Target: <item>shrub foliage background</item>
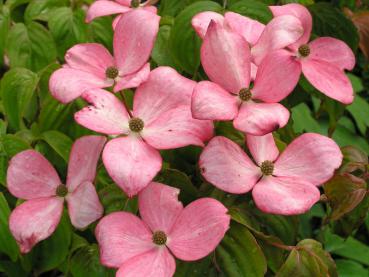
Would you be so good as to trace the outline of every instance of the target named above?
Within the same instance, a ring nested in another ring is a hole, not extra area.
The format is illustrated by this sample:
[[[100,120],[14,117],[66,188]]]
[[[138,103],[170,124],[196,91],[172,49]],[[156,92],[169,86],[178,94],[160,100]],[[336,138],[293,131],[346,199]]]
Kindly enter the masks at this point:
[[[345,41],[356,54],[357,64],[354,72],[348,74],[356,94],[353,104],[345,106],[318,93],[303,77],[295,91],[282,103],[292,111],[292,116],[287,126],[277,131],[278,144],[281,149],[301,132],[314,132],[331,136],[342,148],[345,158],[339,173],[322,188],[324,195],[311,211],[303,215],[289,217],[269,215],[260,212],[253,206],[250,195],[230,195],[201,180],[196,163],[201,149],[190,147],[162,152],[164,167],[155,180],[181,189],[180,199],[185,205],[198,197],[209,196],[221,200],[229,209],[233,220],[231,228],[215,252],[198,262],[186,263],[178,262],[176,276],[292,276],[368,276],[369,256],[369,197],[367,185],[368,176],[369,132],[369,74],[368,67],[369,41],[369,3],[364,1],[342,0],[316,3],[312,0],[299,0],[312,12],[314,23],[313,36],[332,36]],[[28,255],[20,255],[18,248],[8,229],[8,214],[18,203],[6,190],[6,170],[9,159],[22,150],[33,148],[45,155],[57,169],[59,173],[65,173],[70,150],[73,141],[80,136],[93,133],[75,123],[72,115],[86,104],[81,99],[65,106],[51,97],[47,87],[50,74],[62,64],[66,50],[77,43],[88,42],[99,42],[112,50],[112,17],[98,18],[90,24],[84,24],[86,7],[92,0],[0,0],[0,71],[1,83],[0,100],[0,271],[9,276],[58,276],[61,272],[66,276],[114,276],[114,271],[100,266],[97,246],[93,233],[94,225],[83,231],[74,231],[66,215],[56,231],[49,239],[39,243]],[[267,6],[277,4],[274,0],[231,0],[225,1],[161,0],[158,5],[161,20],[159,33],[151,59],[152,66],[169,65],[184,75],[198,81],[206,78],[201,68],[199,55],[200,41],[190,24],[191,17],[202,11],[214,11],[221,12],[225,9],[242,14],[266,23],[273,17]],[[137,213],[137,200],[127,198],[108,176],[102,164],[98,171],[96,186],[106,213],[121,210]],[[241,145],[244,140],[243,135],[226,122],[216,124],[216,134],[229,137]],[[284,4],[291,1],[283,0],[277,3]]]

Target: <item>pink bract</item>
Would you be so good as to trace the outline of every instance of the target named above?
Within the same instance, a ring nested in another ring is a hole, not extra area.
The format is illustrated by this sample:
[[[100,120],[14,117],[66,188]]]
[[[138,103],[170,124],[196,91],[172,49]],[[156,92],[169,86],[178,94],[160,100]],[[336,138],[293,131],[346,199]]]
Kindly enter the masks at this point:
[[[114,58],[104,46],[96,43],[91,43],[77,44],[67,51],[65,58],[66,63],[62,68],[55,71],[52,75],[49,82],[49,88],[52,95],[57,99],[63,103],[67,103],[81,96],[86,89],[103,88],[114,86],[114,91],[116,92],[123,89],[136,87],[148,78],[150,70],[150,66],[147,62],[150,56],[158,32],[160,17],[153,13],[140,9],[130,11],[124,14],[115,29],[113,46],[114,50]],[[109,1],[96,1],[99,2],[111,2]]]
[[[70,218],[72,223],[76,228],[83,229],[101,217],[103,213],[103,208],[100,202],[93,184],[96,172],[96,166],[102,149],[106,139],[100,136],[86,136],[76,140],[71,151],[68,167],[68,174],[66,186],[62,184],[57,173],[51,164],[39,153],[33,150],[27,150],[19,153],[11,159],[7,174],[7,185],[10,192],[16,197],[27,200],[23,203],[14,209],[10,216],[9,223],[9,227],[19,246],[22,253],[26,253],[30,251],[36,243],[49,237],[55,230],[62,216],[64,199],[67,201]]]
[[[211,81],[201,81],[196,85],[192,98],[192,114],[194,118],[214,120],[232,120],[235,128],[249,134],[256,135],[264,135],[286,125],[289,118],[289,111],[278,102],[285,98],[294,88],[292,84],[297,82],[299,77],[287,74],[291,70],[298,70],[298,63],[293,60],[285,50],[277,50],[268,55],[258,67],[253,87],[249,87],[252,79],[251,68],[251,55],[248,43],[242,36],[219,23],[211,21],[206,33],[201,49],[201,61],[204,69]],[[276,66],[281,63],[285,64],[285,70],[281,70]]]
[[[134,7],[134,2],[137,2],[137,0],[97,0],[89,6],[86,17],[86,22],[89,23],[94,19],[103,16],[119,14],[113,21],[113,28],[115,29],[118,22],[121,18],[123,14],[129,11],[137,9],[142,9],[152,13],[157,14],[157,8],[154,6],[152,6],[152,0],[149,0],[143,3],[139,3],[138,7]]]
[[[119,268],[116,276],[151,276],[170,277],[174,275],[176,265],[173,255],[179,259],[187,261],[193,261],[203,258],[216,248],[224,236],[229,227],[230,217],[227,213],[227,209],[217,200],[210,198],[202,198],[195,201],[183,208],[182,203],[178,201],[179,190],[159,183],[152,182],[145,189],[141,191],[138,198],[139,204],[139,209],[142,220],[136,216],[125,212],[115,212],[103,218],[97,226],[95,233],[99,244],[101,263],[109,267]]]
[[[271,6],[270,8],[275,18],[282,16],[289,15],[296,16],[301,22],[304,28],[304,33],[302,37],[293,44],[289,46],[291,57],[294,57],[299,66],[297,70],[290,70],[288,74],[299,76],[302,72],[309,82],[317,89],[329,97],[345,104],[351,104],[354,97],[352,85],[350,81],[346,75],[344,70],[352,70],[355,64],[355,57],[352,51],[343,41],[329,37],[321,37],[309,42],[310,35],[312,28],[312,18],[310,13],[304,6],[297,4],[288,4],[281,6]],[[286,80],[292,84],[291,80]],[[281,63],[279,66],[284,67]]]
[[[135,195],[152,181],[161,168],[162,160],[158,150],[171,149],[192,145],[203,146],[205,141],[209,140],[213,133],[213,126],[211,121],[193,119],[191,113],[190,106],[192,91],[196,84],[195,82],[179,75],[176,71],[168,67],[159,67],[151,72],[147,81],[138,87],[135,93],[132,112],[127,110],[123,104],[115,95],[100,89],[86,91],[83,96],[92,105],[83,109],[75,114],[75,120],[81,125],[94,131],[114,136],[120,136],[109,141],[103,152],[103,162],[110,176],[125,192],[130,197]]]
[[[296,138],[280,155],[275,143],[272,134],[261,136],[255,136],[247,135],[247,145],[255,162],[255,164],[236,143],[224,137],[216,137],[212,139],[202,152],[199,163],[202,174],[208,181],[220,189],[231,193],[242,194],[251,190],[256,206],[261,210],[267,213],[290,215],[303,213],[319,200],[320,194],[317,187],[325,182],[333,176],[334,172],[341,164],[343,157],[339,148],[333,140],[318,134],[308,133]]]

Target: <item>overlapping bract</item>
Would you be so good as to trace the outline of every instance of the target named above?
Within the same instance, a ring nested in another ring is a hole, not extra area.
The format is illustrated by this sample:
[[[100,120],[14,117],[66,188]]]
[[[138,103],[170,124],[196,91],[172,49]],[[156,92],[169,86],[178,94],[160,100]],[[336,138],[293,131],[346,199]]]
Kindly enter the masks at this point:
[[[142,220],[136,216],[125,212],[115,212],[103,218],[99,223],[95,231],[100,247],[101,262],[108,267],[119,268],[116,276],[156,276],[169,277],[174,275],[175,269],[175,261],[173,255],[179,259],[187,261],[192,261],[200,259],[208,255],[220,242],[229,227],[230,217],[227,213],[227,209],[217,200],[210,198],[201,198],[191,203],[184,208],[177,198],[179,193],[178,189],[158,183],[151,183],[138,195],[139,209]],[[160,244],[155,243],[155,235],[158,231],[162,234]]]
[[[63,211],[63,202],[67,202],[70,218],[73,225],[77,228],[82,229],[98,219],[103,215],[103,208],[100,202],[93,184],[96,172],[96,167],[102,149],[106,139],[100,136],[86,136],[76,140],[72,148],[69,161],[66,185],[63,185],[57,173],[51,164],[40,153],[33,150],[28,150],[21,152],[12,158],[7,173],[7,183],[9,191],[16,197],[27,200],[25,202],[16,207],[10,216],[9,223],[10,230],[15,238],[20,247],[22,253],[28,253],[36,243],[49,237],[55,230],[61,218]],[[63,195],[59,195],[62,191]]]

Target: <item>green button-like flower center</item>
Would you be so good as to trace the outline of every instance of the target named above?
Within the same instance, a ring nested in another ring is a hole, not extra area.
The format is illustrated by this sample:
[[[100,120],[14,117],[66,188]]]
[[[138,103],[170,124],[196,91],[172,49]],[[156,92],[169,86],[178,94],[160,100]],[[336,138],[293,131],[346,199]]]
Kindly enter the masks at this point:
[[[167,237],[165,233],[162,231],[157,231],[153,233],[152,240],[155,244],[160,245],[165,245],[167,241]]]
[[[112,79],[116,79],[114,78],[118,77],[119,73],[119,71],[116,67],[112,66],[111,66],[107,68],[105,72],[106,77]]]
[[[301,45],[298,50],[299,53],[301,57],[306,57],[310,55],[310,48],[308,44],[303,44],[305,45]]]
[[[251,89],[246,88],[242,88],[244,89],[241,89],[239,93],[239,97],[242,101],[246,102],[250,100],[251,100],[252,96],[252,94],[250,90]]]
[[[274,169],[274,165],[272,161],[267,160],[263,162],[260,167],[261,171],[264,174],[262,175],[268,176],[273,174]]]
[[[56,190],[56,195],[60,197],[64,197],[68,194],[68,190],[66,186],[62,184],[58,186]]]
[[[135,132],[139,132],[143,130],[144,126],[144,121],[139,118],[131,118],[129,122],[129,127],[131,131]]]
[[[136,8],[140,6],[140,0],[132,0],[131,2],[131,6],[132,8]]]

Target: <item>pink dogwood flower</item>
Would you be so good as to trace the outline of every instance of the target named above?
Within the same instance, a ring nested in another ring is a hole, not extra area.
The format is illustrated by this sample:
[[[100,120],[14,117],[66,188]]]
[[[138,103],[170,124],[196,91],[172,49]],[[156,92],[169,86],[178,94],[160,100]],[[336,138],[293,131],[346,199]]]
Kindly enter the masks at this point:
[[[212,198],[201,198],[191,203],[183,209],[182,203],[178,201],[179,190],[159,183],[150,183],[139,195],[138,200],[141,219],[134,215],[126,212],[117,212],[110,214],[102,219],[97,226],[95,232],[100,248],[100,259],[102,264],[109,267],[118,268],[117,277],[157,276],[164,277],[170,277],[174,275],[176,266],[174,256],[181,260],[192,261],[200,259],[212,252],[221,241],[229,227],[230,217],[222,203]]]
[[[68,167],[68,173],[66,185],[62,184],[56,171],[46,158],[43,157],[40,153],[33,150],[27,150],[19,153],[12,158],[7,173],[7,186],[9,190],[13,195],[26,201],[14,209],[10,216],[9,223],[10,230],[17,242],[22,253],[27,253],[40,241],[45,239],[52,235],[60,221],[63,211],[63,205],[66,200],[70,217],[72,223],[76,228],[81,229],[85,228],[90,224],[100,218],[103,214],[103,208],[100,202],[93,183],[96,172],[96,166],[102,149],[106,139],[100,136],[86,136],[76,140],[71,151]]]
[[[114,30],[118,22],[121,18],[123,14],[135,9],[142,9],[157,15],[157,8],[152,4],[155,4],[156,0],[149,0],[142,3],[140,0],[98,0],[92,3],[88,9],[86,17],[86,22],[89,23],[94,19],[98,17],[110,15],[119,14],[113,21]]]
[[[86,43],[76,45],[67,51],[65,58],[66,63],[62,68],[55,71],[52,75],[49,82],[49,88],[52,95],[57,99],[63,103],[67,103],[79,97],[86,89],[103,88],[114,86],[114,91],[116,92],[123,89],[136,87],[148,78],[150,70],[150,64],[147,62],[150,56],[158,32],[160,17],[144,10],[134,10],[124,14],[118,24],[115,31],[113,44],[114,48],[114,58],[104,46],[96,43]]]
[[[232,120],[235,128],[249,134],[256,135],[264,135],[286,125],[289,118],[289,111],[278,102],[287,96],[294,88],[299,77],[295,75],[289,76],[288,72],[292,70],[298,70],[298,66],[288,54],[276,56],[272,53],[266,56],[258,68],[253,86],[250,85],[251,77],[251,69],[250,65],[251,57],[250,50],[247,42],[242,36],[219,23],[211,21],[204,38],[201,50],[201,60],[203,68],[211,81],[201,81],[196,85],[192,98],[192,114],[194,118],[213,120]],[[280,70],[279,63],[285,64],[284,70]]]
[[[239,146],[227,138],[218,136],[212,139],[202,152],[199,163],[202,174],[207,180],[218,188],[231,193],[241,194],[252,190],[252,196],[257,207],[264,212],[275,214],[290,215],[303,213],[311,208],[320,198],[320,193],[317,187],[325,182],[333,176],[334,172],[341,164],[343,156],[339,148],[332,139],[318,134],[307,133],[296,138],[280,155],[272,134],[261,136],[253,136],[247,135],[247,145],[255,162],[251,160]]]
[[[162,164],[162,159],[158,150],[178,148],[189,145],[203,146],[203,142],[211,138],[213,129],[212,121],[197,120],[192,118],[190,107],[191,97],[195,82],[183,77],[170,67],[159,67],[151,72],[147,81],[138,87],[135,92],[132,112],[127,110],[122,102],[115,95],[100,89],[86,91],[83,96],[92,105],[85,108],[75,114],[75,120],[81,125],[94,131],[115,137],[106,144],[102,156],[104,164],[110,176],[129,196],[135,195],[152,181],[156,174],[160,171]]]
[[[321,37],[309,42],[312,26],[312,18],[310,13],[304,6],[297,4],[289,4],[281,6],[271,6],[270,8],[275,17],[289,15],[293,15],[299,18],[304,28],[304,35],[297,41],[289,46],[290,51],[289,55],[295,58],[295,63],[298,64],[298,70],[291,70],[287,69],[291,75],[300,76],[301,72],[313,86],[327,96],[345,104],[351,104],[354,96],[352,86],[350,81],[346,75],[344,69],[352,70],[355,64],[355,57],[352,51],[343,41],[329,37]],[[285,55],[285,51],[274,54],[277,55]],[[279,67],[285,69],[283,63],[279,63]],[[286,82],[291,82],[291,80],[286,80]]]

